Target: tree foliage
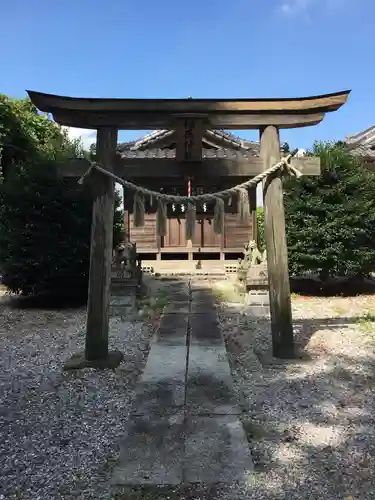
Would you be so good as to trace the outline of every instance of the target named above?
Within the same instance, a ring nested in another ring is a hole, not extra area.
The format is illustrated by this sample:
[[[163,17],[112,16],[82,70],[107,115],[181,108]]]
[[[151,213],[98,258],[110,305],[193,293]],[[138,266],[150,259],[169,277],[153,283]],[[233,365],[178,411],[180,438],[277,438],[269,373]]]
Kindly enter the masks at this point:
[[[258,245],[260,250],[262,251],[265,249],[264,230],[264,208],[262,207],[258,207],[256,211],[257,217],[257,223],[258,241]]]
[[[321,175],[316,177],[308,176],[297,179],[289,179],[284,182],[284,201],[285,205],[290,274],[298,275],[308,272],[317,273],[324,279],[330,276],[366,276],[375,269],[375,178],[349,151],[343,143],[320,143],[316,142],[309,153],[320,157],[322,170]]]
[[[44,114],[39,114],[28,99],[16,100],[0,95],[0,142],[1,164],[4,175],[4,181],[0,187],[0,266],[4,283],[10,290],[27,295],[42,293],[61,295],[74,293],[85,294],[87,290],[92,201],[89,189],[78,185],[75,179],[59,179],[56,175],[55,166],[57,161],[85,155],[79,140],[70,141],[66,132]],[[121,212],[117,197],[114,224],[114,240],[116,244],[121,236]]]
[[[29,99],[12,99],[0,93],[0,149],[2,170],[5,176],[13,164],[29,164],[35,161],[48,160],[61,160],[67,157],[83,156],[83,149],[79,140],[69,140],[67,131],[48,118],[47,114],[40,114]]]
[[[57,180],[53,163],[51,161],[44,163],[35,163],[18,168],[2,186],[2,203],[0,209],[0,260],[2,264],[4,284],[14,292],[29,295],[44,293],[55,295],[66,295],[70,290],[82,294],[87,287],[89,256],[89,244],[91,220],[91,196],[87,189],[82,189],[76,182]]]

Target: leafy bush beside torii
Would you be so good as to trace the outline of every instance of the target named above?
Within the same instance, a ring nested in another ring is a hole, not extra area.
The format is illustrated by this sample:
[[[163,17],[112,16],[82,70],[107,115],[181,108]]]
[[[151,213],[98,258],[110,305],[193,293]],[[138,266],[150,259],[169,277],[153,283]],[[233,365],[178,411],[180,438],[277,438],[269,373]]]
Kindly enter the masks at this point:
[[[86,295],[87,291],[92,202],[89,190],[78,185],[75,179],[58,179],[55,172],[56,161],[84,155],[79,141],[70,141],[65,131],[53,122],[45,115],[40,115],[28,99],[14,100],[0,95],[0,146],[2,155],[1,160],[5,180],[0,187],[0,268],[3,276],[2,281],[12,291],[29,295],[44,293],[55,295]],[[120,221],[122,217],[117,197],[114,225],[114,239],[116,244],[120,237]]]
[[[361,277],[366,276],[375,270],[375,176],[362,165],[360,161],[351,154],[343,143],[330,143],[316,142],[308,153],[320,157],[322,170],[321,175],[316,177],[308,176],[300,178],[283,178],[284,200],[290,276],[298,276],[307,273],[317,274],[324,280],[331,276]],[[259,208],[257,212],[260,247],[264,247],[264,217],[263,208]]]
[[[331,276],[366,276],[375,270],[375,176],[352,155],[344,143],[328,143],[316,142],[309,153],[320,157],[322,169],[321,175],[317,177],[307,176],[300,179],[288,179],[284,184],[284,196],[290,269],[292,276],[308,272],[318,273],[323,280]]]

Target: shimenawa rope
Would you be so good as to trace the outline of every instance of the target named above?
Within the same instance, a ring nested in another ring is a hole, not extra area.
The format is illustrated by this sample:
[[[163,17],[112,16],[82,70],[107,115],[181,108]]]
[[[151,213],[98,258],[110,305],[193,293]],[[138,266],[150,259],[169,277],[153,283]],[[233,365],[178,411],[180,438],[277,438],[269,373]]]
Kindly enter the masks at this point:
[[[156,218],[157,234],[165,237],[166,231],[167,212],[166,207],[166,203],[175,203],[186,204],[187,208],[186,213],[186,239],[191,240],[194,236],[196,216],[196,210],[195,205],[198,203],[207,203],[215,200],[214,221],[213,227],[216,234],[222,234],[224,223],[225,207],[224,198],[231,199],[233,195],[238,195],[238,212],[241,223],[245,223],[248,219],[250,213],[248,189],[256,185],[260,182],[280,169],[299,178],[302,174],[289,163],[298,150],[298,149],[277,163],[263,172],[245,182],[224,190],[213,193],[208,193],[192,196],[185,196],[166,194],[151,190],[134,184],[121,178],[97,164],[93,162],[85,174],[78,181],[81,185],[90,173],[94,169],[110,177],[115,181],[134,192],[135,192],[133,208],[133,222],[135,227],[139,227],[144,225],[145,217],[145,196],[149,197],[151,202],[155,197],[158,206]]]

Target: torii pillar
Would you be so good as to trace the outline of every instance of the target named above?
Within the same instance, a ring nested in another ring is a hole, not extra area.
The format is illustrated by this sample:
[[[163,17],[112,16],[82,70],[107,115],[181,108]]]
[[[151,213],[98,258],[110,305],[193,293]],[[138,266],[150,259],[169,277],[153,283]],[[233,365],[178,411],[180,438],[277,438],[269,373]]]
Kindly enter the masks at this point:
[[[291,302],[285,220],[281,171],[265,179],[263,186],[264,224],[264,235],[267,254],[268,277],[269,285],[272,343],[273,356],[281,358],[291,358],[295,355],[294,348]],[[260,155],[264,163],[264,170],[280,161],[280,147],[279,130],[273,126],[269,126],[260,130]]]

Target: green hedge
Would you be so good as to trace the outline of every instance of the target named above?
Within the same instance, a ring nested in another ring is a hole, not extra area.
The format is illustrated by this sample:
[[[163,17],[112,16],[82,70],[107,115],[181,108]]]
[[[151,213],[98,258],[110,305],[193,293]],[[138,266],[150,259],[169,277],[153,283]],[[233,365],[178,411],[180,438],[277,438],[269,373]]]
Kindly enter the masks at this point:
[[[283,180],[287,240],[290,272],[291,276],[312,273],[319,275],[324,281],[332,276],[363,277],[369,275],[375,268],[375,176],[370,172],[354,157],[343,143],[315,143],[312,149],[309,153],[320,157],[322,170],[320,176],[307,176],[299,179],[289,178]],[[264,248],[264,215],[263,208],[258,208],[257,212],[260,247]]]

